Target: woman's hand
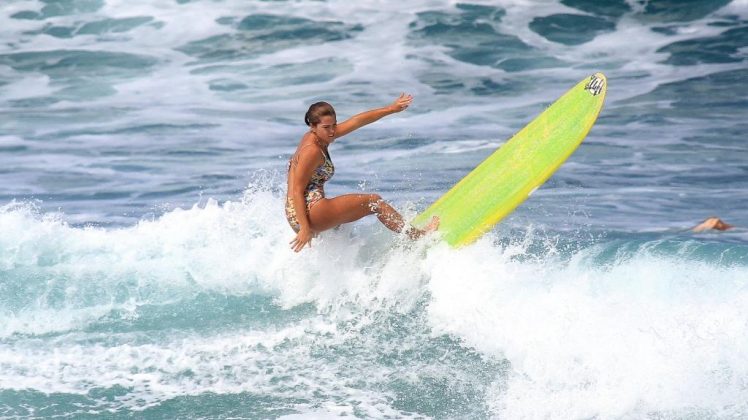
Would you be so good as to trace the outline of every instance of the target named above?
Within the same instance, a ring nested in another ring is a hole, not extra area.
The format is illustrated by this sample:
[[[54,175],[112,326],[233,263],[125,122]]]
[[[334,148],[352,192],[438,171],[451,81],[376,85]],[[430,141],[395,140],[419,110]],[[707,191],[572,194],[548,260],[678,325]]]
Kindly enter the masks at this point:
[[[355,115],[349,119],[339,124],[335,132],[335,137],[338,138],[346,135],[359,128],[377,121],[382,118],[391,114],[400,112],[408,108],[413,100],[413,95],[402,93],[392,104],[379,108],[371,110]]]
[[[298,252],[302,250],[304,246],[308,244],[311,248],[311,241],[314,236],[314,232],[310,229],[306,229],[302,227],[298,233],[295,239],[290,242],[292,248],[294,252]]]
[[[400,112],[408,108],[408,106],[413,102],[413,96],[409,94],[402,93],[389,107],[393,112]]]

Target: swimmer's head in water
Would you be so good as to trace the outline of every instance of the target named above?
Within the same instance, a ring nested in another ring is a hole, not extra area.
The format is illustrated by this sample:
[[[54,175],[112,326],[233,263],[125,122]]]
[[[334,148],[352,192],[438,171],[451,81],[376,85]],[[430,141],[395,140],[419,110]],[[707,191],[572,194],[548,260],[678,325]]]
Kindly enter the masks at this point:
[[[693,231],[700,232],[711,229],[723,231],[733,228],[733,226],[723,221],[717,217],[709,217],[697,226],[693,228]]]

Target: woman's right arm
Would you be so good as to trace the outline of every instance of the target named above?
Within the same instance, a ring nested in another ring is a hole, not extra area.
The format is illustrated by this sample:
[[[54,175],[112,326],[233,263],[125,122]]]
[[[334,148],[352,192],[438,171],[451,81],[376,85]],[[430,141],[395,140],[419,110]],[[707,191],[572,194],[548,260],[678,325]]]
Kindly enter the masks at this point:
[[[300,226],[300,229],[296,237],[291,242],[292,249],[297,253],[307,244],[311,245],[311,241],[314,235],[306,208],[305,190],[316,167],[322,164],[322,156],[320,150],[314,146],[302,147],[298,153],[296,162],[292,163],[292,167],[289,176],[289,194],[292,198],[297,220]]]

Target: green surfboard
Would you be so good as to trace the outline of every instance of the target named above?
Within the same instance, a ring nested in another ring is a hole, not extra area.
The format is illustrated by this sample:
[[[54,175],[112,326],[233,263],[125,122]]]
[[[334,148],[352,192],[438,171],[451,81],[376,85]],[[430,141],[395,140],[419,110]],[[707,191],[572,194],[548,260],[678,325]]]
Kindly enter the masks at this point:
[[[413,220],[414,226],[425,226],[434,215],[440,218],[439,232],[447,243],[455,247],[467,245],[479,238],[510,213],[551,176],[579,145],[592,127],[602,108],[608,85],[603,74],[597,73],[578,83],[480,164],[433,204]]]

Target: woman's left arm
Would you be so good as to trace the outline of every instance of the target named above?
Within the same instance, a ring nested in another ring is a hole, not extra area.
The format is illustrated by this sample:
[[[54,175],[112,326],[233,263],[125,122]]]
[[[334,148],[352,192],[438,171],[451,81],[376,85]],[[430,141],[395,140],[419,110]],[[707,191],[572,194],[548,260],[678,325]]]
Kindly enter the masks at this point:
[[[412,95],[403,93],[391,104],[385,107],[374,109],[355,115],[347,120],[337,125],[335,132],[335,137],[339,138],[357,129],[374,122],[388,115],[406,110],[413,100]]]

